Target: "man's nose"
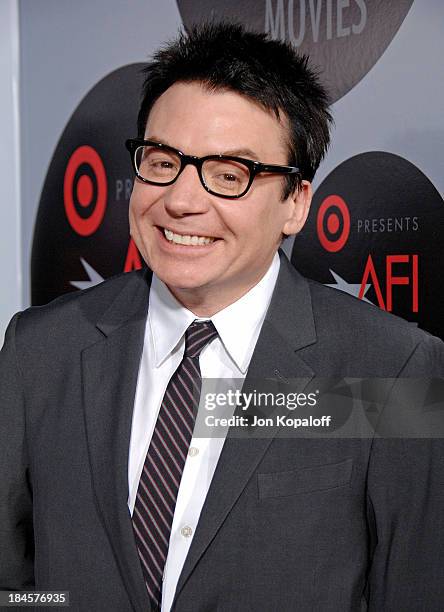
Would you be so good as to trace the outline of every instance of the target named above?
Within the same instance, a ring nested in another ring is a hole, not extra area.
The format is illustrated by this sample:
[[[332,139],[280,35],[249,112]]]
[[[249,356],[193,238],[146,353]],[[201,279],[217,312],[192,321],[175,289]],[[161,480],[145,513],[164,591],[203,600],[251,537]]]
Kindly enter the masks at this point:
[[[191,165],[187,165],[174,183],[167,188],[164,198],[165,207],[171,216],[183,216],[187,214],[194,214],[203,213],[207,211],[210,205],[211,195],[207,193],[200,181],[197,168]]]

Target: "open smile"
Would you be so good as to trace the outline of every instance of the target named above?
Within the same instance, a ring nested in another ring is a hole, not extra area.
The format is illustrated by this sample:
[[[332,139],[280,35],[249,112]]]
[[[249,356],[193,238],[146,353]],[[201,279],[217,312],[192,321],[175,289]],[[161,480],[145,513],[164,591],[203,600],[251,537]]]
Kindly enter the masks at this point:
[[[182,234],[174,232],[167,228],[159,228],[163,233],[164,236],[169,243],[173,243],[179,245],[190,246],[194,246],[199,247],[208,245],[214,242],[217,238],[209,236],[200,235],[194,234]]]

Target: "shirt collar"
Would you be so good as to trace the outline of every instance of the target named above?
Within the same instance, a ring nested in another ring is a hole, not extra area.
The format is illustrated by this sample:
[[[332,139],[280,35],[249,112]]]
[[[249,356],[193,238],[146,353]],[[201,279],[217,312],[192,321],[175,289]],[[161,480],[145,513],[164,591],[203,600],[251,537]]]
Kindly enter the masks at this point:
[[[245,373],[247,369],[264,319],[267,311],[279,272],[280,262],[278,253],[276,253],[268,270],[261,280],[241,298],[220,311],[210,318],[217,330],[220,339],[226,350],[241,372]],[[157,367],[172,353],[178,349],[180,341],[189,325],[195,320],[200,318],[180,304],[171,293],[167,287],[154,273],[153,275],[150,292],[147,330],[150,334],[154,350],[155,367]]]

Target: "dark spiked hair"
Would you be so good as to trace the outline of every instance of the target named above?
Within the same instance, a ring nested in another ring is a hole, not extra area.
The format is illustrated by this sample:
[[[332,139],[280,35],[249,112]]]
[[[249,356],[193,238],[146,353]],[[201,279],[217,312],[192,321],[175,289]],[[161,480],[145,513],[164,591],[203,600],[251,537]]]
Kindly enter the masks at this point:
[[[238,24],[224,22],[203,24],[193,27],[188,33],[181,31],[178,37],[157,51],[144,69],[145,77],[138,119],[138,134],[143,137],[151,108],[157,99],[175,82],[199,82],[211,90],[230,90],[248,98],[267,110],[273,112],[277,118],[286,117],[289,124],[288,153],[288,164],[299,166],[302,179],[312,181],[316,171],[327,150],[330,140],[330,127],[332,120],[327,92],[321,84],[317,73],[308,64],[308,57],[297,53],[290,44],[270,39],[266,34],[248,31]],[[284,200],[298,185],[297,175],[289,175],[283,196]]]

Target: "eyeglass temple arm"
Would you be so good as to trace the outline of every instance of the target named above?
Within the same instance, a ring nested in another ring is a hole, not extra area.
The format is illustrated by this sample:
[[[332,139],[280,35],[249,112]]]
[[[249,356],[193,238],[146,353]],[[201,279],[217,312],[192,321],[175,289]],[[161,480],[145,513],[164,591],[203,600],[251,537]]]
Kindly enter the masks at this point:
[[[287,166],[272,165],[264,164],[258,164],[256,167],[256,172],[269,172],[273,173],[292,174],[300,173],[299,167]]]

